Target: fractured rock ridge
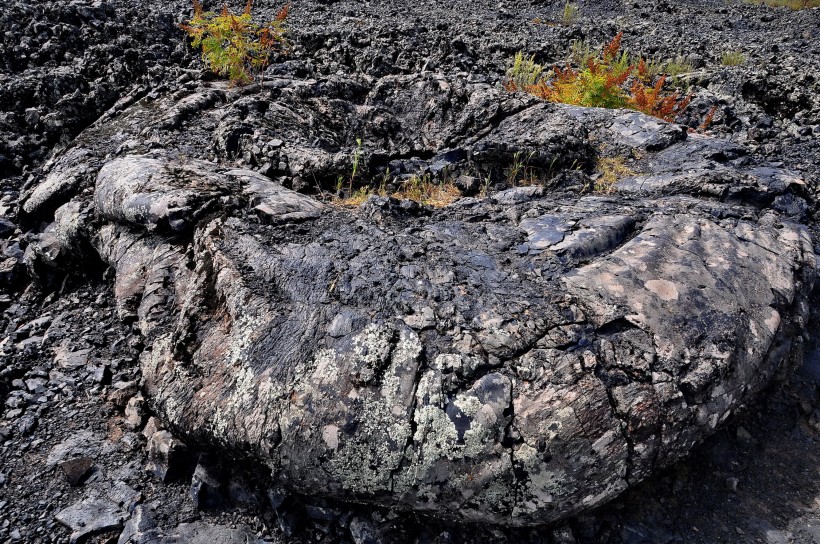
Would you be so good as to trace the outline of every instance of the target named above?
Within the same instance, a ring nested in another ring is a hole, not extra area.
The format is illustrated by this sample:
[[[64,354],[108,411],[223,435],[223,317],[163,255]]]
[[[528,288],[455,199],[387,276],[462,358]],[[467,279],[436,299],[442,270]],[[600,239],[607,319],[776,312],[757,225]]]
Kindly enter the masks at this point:
[[[442,88],[418,85],[419,96],[372,106],[389,110],[395,135],[385,139],[386,156],[423,156],[431,168],[445,157],[457,170],[461,160],[490,164],[519,150],[542,150],[544,165],[563,152],[589,158],[583,142],[588,135],[645,154],[641,172],[620,182],[619,196],[581,196],[573,188],[513,187],[484,199],[465,198],[439,211],[374,195],[357,211],[341,209],[283,187],[280,174],[265,175],[119,142],[116,154],[100,138],[130,126],[120,140],[183,121],[183,111],[196,101],[202,119],[221,119],[216,143],[233,141],[232,116],[250,97],[182,98],[162,109],[137,103],[116,119],[103,119],[62,156],[23,207],[31,216],[54,214],[54,223],[28,251],[31,268],[38,277],[91,249],[116,270],[116,297],[121,317],[137,321],[146,341],[141,363],[148,400],[170,428],[186,439],[231,450],[266,463],[280,483],[306,493],[433,512],[446,517],[518,525],[550,522],[596,506],[684,455],[769,383],[801,338],[816,259],[807,230],[778,203],[801,198],[802,180],[784,170],[727,159],[737,148],[637,114],[531,104],[512,106],[483,85],[466,88],[463,108],[424,122],[413,104],[427,104]],[[337,171],[346,149],[312,155],[309,146],[285,143],[278,152],[291,178]],[[488,121],[478,135],[459,129],[441,136],[457,115]],[[275,124],[287,105],[275,101],[262,108]],[[294,143],[307,128],[294,122],[284,128]],[[343,121],[352,125],[374,113],[364,108]],[[319,98],[300,113],[326,112]],[[409,142],[418,127],[429,132]]]

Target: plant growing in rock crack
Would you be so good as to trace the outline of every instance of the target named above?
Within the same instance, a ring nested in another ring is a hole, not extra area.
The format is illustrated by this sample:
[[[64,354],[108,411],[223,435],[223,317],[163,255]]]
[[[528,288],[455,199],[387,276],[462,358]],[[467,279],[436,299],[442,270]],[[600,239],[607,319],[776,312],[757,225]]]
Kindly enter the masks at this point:
[[[650,65],[643,59],[631,60],[627,52],[620,49],[623,33],[619,33],[611,42],[603,47],[599,55],[587,58],[584,66],[575,69],[569,65],[562,67],[555,65],[549,77],[544,75],[543,67],[534,62],[532,57],[526,62],[520,62],[517,69],[515,62],[503,87],[511,92],[524,91],[544,100],[588,107],[629,108],[672,122],[689,104],[691,97],[681,97],[679,93],[664,94],[662,90],[666,82],[666,74],[653,79],[650,72]],[[527,83],[532,78],[522,77],[528,75],[538,74],[536,83]],[[583,46],[578,46],[579,54],[584,52]]]
[[[416,175],[405,181],[401,188],[393,195],[397,198],[415,201],[425,205],[436,207],[441,207],[446,206],[456,201],[461,197],[461,192],[450,179],[442,182],[436,182],[429,173],[421,176]]]
[[[371,187],[363,187],[351,193],[347,198],[336,200],[337,204],[344,207],[357,207],[366,201],[371,195],[388,196],[399,199],[414,201],[424,205],[435,207],[444,207],[456,201],[462,196],[460,191],[451,179],[440,181],[436,180],[428,173],[420,175],[414,175],[401,183],[401,187],[393,193],[387,192],[387,186],[389,182],[389,172],[386,172],[381,181],[379,188],[375,190]]]
[[[543,66],[535,61],[535,55],[528,57],[522,52],[519,52],[515,55],[512,67],[507,72],[507,80],[504,85],[508,90],[523,89],[535,85],[541,80],[543,71]]]
[[[718,105],[713,105],[707,113],[702,122],[698,128],[699,131],[705,131],[709,129],[713,122],[716,113],[718,109]]]
[[[363,142],[361,138],[357,138],[356,143],[357,145],[353,152],[352,159],[352,171],[349,180],[349,191],[351,195],[353,191],[353,184],[359,170],[359,166],[363,151]]]
[[[507,185],[511,187],[518,185],[534,185],[540,183],[530,165],[531,161],[536,151],[531,151],[524,159],[521,151],[516,151],[513,155],[513,160],[508,169],[506,175]]]
[[[578,20],[580,11],[578,5],[567,0],[564,5],[562,12],[561,19],[561,23],[565,26],[570,26]]]
[[[635,175],[634,171],[626,165],[626,160],[622,157],[603,157],[598,159],[596,166],[597,177],[594,182],[592,187],[595,192],[606,194],[610,194],[614,191],[616,183],[623,178]]]
[[[588,41],[584,40],[576,40],[571,41],[570,49],[569,60],[579,66],[586,66],[591,59],[595,58],[596,54]]]
[[[202,48],[202,57],[212,72],[229,79],[232,84],[243,85],[253,81],[253,73],[260,73],[268,65],[271,54],[285,44],[284,31],[289,5],[285,5],[278,13],[274,21],[261,25],[253,22],[251,16],[252,0],[248,0],[242,14],[238,15],[231,13],[225,4],[220,13],[204,11],[200,0],[193,0],[194,14],[192,20],[179,26],[190,35],[192,48]]]
[[[742,51],[735,50],[730,50],[722,53],[721,59],[721,63],[725,66],[738,66],[742,65],[746,62],[746,58]]]

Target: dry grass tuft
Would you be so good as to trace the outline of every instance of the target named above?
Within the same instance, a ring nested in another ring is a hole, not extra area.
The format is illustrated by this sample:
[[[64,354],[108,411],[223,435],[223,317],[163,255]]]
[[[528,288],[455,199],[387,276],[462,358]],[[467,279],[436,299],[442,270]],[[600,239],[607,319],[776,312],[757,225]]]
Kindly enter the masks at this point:
[[[732,50],[723,52],[721,59],[721,63],[725,66],[738,66],[742,65],[746,62],[746,58],[743,52],[736,50]]]
[[[597,160],[596,171],[600,176],[594,182],[593,190],[598,193],[610,194],[614,191],[616,183],[621,179],[635,175],[634,171],[626,165],[624,157],[602,157]]]
[[[342,199],[335,199],[334,204],[338,206],[351,208],[361,206],[371,195],[388,196],[402,200],[411,200],[424,205],[438,208],[447,206],[460,199],[462,195],[460,191],[451,180],[438,182],[428,175],[415,176],[404,182],[400,189],[390,194],[384,189],[385,183],[378,190],[368,187],[360,188],[350,196]]]

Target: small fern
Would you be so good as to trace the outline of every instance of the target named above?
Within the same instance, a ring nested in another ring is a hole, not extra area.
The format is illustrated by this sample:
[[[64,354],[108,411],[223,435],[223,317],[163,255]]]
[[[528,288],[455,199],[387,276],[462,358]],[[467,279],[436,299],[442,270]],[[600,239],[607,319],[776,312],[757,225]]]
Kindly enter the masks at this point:
[[[204,12],[200,0],[193,0],[194,16],[188,23],[179,26],[190,35],[192,48],[202,48],[202,57],[212,72],[229,79],[232,84],[243,85],[253,81],[252,73],[260,73],[268,65],[270,55],[284,44],[284,32],[289,6],[284,6],[278,13],[274,21],[263,25],[253,23],[251,16],[252,0],[248,0],[242,14],[234,15],[225,4],[220,13]]]

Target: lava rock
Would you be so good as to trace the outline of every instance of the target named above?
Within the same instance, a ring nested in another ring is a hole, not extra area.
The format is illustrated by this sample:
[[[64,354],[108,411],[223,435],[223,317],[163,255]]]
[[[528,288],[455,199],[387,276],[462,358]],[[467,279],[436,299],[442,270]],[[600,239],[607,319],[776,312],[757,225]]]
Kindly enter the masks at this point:
[[[0,216],[0,238],[5,238],[13,234],[17,228],[15,224],[6,218]]]
[[[378,533],[372,522],[362,517],[354,517],[350,523],[350,534],[355,544],[381,544],[382,540],[379,538]]]
[[[501,54],[519,41],[488,43],[484,25],[474,38],[443,39],[446,51],[428,51],[422,32],[399,32],[386,41],[415,40],[412,47],[357,45],[357,32],[343,46],[316,35],[313,62],[276,67],[271,74],[294,74],[239,91],[211,81],[130,97],[57,155],[22,198],[24,215],[51,223],[31,241],[26,253],[32,276],[55,280],[84,253],[112,267],[116,313],[142,334],[141,378],[151,405],[180,437],[264,462],[282,486],[303,492],[487,523],[541,524],[596,507],[690,451],[760,393],[800,346],[816,264],[808,229],[798,223],[810,214],[811,187],[802,176],[763,159],[797,142],[814,97],[762,72],[747,84],[718,78],[715,85],[746,96],[760,111],[723,106],[716,126],[737,133],[762,111],[776,118],[760,135],[762,146],[755,150],[638,114],[546,104],[499,89]],[[498,186],[516,157],[533,157],[527,168],[586,171],[565,176],[571,183],[515,188],[484,199],[464,199],[442,209],[375,196],[357,210],[337,208],[283,188],[318,191],[351,171],[354,134],[362,138],[362,179],[398,163],[404,176],[439,169],[486,179]],[[617,182],[609,195],[579,195],[603,152],[626,153],[635,173]],[[269,163],[280,184],[225,163],[229,157],[255,164],[273,138],[282,139]],[[58,132],[66,116],[39,107],[29,122]],[[167,465],[170,439],[151,435],[155,456]],[[15,53],[46,55],[53,47],[25,40]],[[646,45],[653,32],[634,32],[638,47]],[[25,103],[11,123],[25,125]],[[354,66],[367,77],[340,76]],[[378,32],[361,41],[379,44]],[[22,345],[33,355],[36,342]]]
[[[224,498],[220,476],[217,471],[200,460],[194,472],[189,493],[194,505],[197,510],[210,509],[217,507],[222,504]]]
[[[141,394],[137,394],[126,402],[125,413],[125,418],[124,422],[127,428],[134,430],[141,429],[145,415],[145,401]]]
[[[154,433],[148,442],[148,461],[146,470],[165,483],[181,477],[186,469],[186,465],[189,460],[187,454],[187,449],[184,443],[172,436],[170,432],[164,430]]]
[[[94,464],[93,458],[85,457],[79,457],[59,463],[59,467],[63,472],[68,483],[72,486],[77,486],[81,484],[84,479],[90,472]]]
[[[108,398],[115,405],[122,408],[125,408],[130,400],[135,397],[139,390],[139,386],[136,382],[130,381],[118,381],[111,386],[113,390],[109,393]]]
[[[89,498],[81,501],[60,511],[55,515],[55,519],[72,530],[70,540],[72,544],[79,542],[88,536],[101,532],[123,528],[123,522],[127,515],[111,502],[101,498]]]

